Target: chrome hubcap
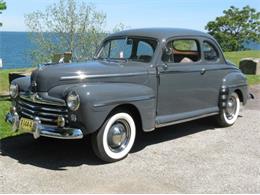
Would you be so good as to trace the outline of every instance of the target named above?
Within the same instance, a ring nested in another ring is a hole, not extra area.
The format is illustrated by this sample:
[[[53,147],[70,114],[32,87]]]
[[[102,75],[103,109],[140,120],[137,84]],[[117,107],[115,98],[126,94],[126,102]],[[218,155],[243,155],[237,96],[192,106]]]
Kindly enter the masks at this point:
[[[237,104],[236,99],[233,95],[232,97],[230,97],[227,103],[227,107],[225,112],[228,119],[232,119],[234,117],[237,110]]]
[[[119,152],[123,150],[127,145],[129,141],[130,137],[130,127],[126,120],[117,120],[110,128],[109,130],[107,140],[108,138],[108,144],[110,148],[113,152]]]

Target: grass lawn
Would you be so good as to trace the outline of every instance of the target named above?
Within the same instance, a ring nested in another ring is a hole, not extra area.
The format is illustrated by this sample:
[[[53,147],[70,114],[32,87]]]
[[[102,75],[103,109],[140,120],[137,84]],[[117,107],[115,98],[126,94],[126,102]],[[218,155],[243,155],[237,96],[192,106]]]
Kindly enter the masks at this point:
[[[252,50],[248,51],[232,52],[225,52],[224,54],[226,59],[234,63],[238,66],[239,64],[240,59],[245,58],[253,57],[254,58],[260,58],[260,51]],[[247,75],[247,77],[249,85],[260,84],[260,75]]]
[[[16,135],[18,134],[13,132],[12,132],[9,124],[6,123],[4,119],[5,119],[5,116],[9,109],[11,104],[10,101],[9,102],[7,98],[1,98],[0,96],[0,139],[11,136]],[[0,70],[0,95],[3,94],[4,94],[9,91],[9,83],[8,74],[11,72],[18,72],[31,71],[31,69],[7,69],[3,70]]]
[[[8,76],[10,72],[31,72],[32,70],[32,68],[27,68],[29,69],[7,69],[1,70],[0,68],[0,95],[5,92],[8,92],[9,90],[9,80]]]
[[[17,135],[11,131],[10,127],[4,120],[5,115],[8,111],[10,106],[10,102],[5,99],[0,99],[0,139],[10,136]],[[225,52],[224,54],[227,60],[228,60],[238,65],[241,58],[251,57],[260,58],[260,51],[242,51],[238,52]],[[14,72],[20,71],[24,71],[26,70],[24,69],[13,69],[11,70],[0,70],[0,94],[4,92],[7,92],[9,87],[8,84],[8,76],[9,72],[16,71]],[[260,76],[252,75],[247,75],[247,77],[249,85],[260,84]],[[27,72],[29,70],[27,69],[26,69]],[[31,70],[30,68],[29,71]]]
[[[256,58],[260,58],[260,50],[250,50],[248,51],[231,52],[225,52],[224,54],[226,59],[236,64],[237,65],[239,65],[239,61],[243,58],[251,58],[249,57]]]
[[[12,132],[9,124],[6,123],[4,119],[7,111],[9,110],[10,106],[10,101],[5,101],[7,100],[0,99],[0,139],[11,136],[18,134],[13,132]]]
[[[0,70],[0,94],[3,92],[8,91],[8,85],[9,87],[8,82],[8,75],[10,71],[11,70]]]

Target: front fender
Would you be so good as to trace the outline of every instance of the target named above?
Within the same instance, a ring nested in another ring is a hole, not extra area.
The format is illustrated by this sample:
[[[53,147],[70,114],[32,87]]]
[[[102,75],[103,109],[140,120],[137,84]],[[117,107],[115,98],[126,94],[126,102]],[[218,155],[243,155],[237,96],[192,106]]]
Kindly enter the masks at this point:
[[[27,76],[23,77],[17,78],[12,81],[12,84],[17,84],[19,86],[19,90],[23,92],[31,90],[30,89],[31,81],[30,76]]]
[[[142,126],[145,131],[151,130],[154,128],[155,114],[155,108],[156,104],[155,99],[155,93],[152,89],[148,87],[143,85],[124,83],[99,83],[95,84],[82,85],[70,88],[69,90],[74,90],[79,94],[80,98],[80,106],[79,110],[75,112],[79,121],[83,124],[86,130],[86,133],[91,133],[99,129],[106,119],[111,111],[118,106],[123,105],[129,104],[133,106],[138,110],[141,117]]]

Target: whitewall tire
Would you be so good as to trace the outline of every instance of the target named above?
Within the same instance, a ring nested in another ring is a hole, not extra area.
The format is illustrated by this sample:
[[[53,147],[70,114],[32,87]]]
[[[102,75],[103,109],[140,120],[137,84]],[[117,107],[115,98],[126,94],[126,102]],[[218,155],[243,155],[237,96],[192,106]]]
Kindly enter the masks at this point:
[[[92,135],[92,143],[93,149],[96,155],[103,160],[108,162],[112,162],[120,160],[126,157],[130,151],[134,143],[136,135],[136,125],[134,120],[130,114],[124,112],[120,112],[115,114],[108,118],[104,124],[98,132]]]
[[[218,117],[218,121],[219,125],[223,126],[224,127],[230,126],[234,124],[237,119],[239,115],[240,107],[240,101],[238,96],[237,93],[234,92],[230,94],[226,103],[226,108],[222,109]]]

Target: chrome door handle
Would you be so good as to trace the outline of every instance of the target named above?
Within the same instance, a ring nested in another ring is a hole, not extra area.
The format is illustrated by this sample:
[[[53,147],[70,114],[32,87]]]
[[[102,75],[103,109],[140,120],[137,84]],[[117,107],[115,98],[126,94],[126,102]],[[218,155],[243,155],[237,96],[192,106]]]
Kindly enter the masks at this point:
[[[204,75],[206,71],[206,69],[204,68],[202,68],[200,73],[202,74],[200,75]]]
[[[166,64],[163,65],[163,69],[165,72],[168,68],[168,65]]]

